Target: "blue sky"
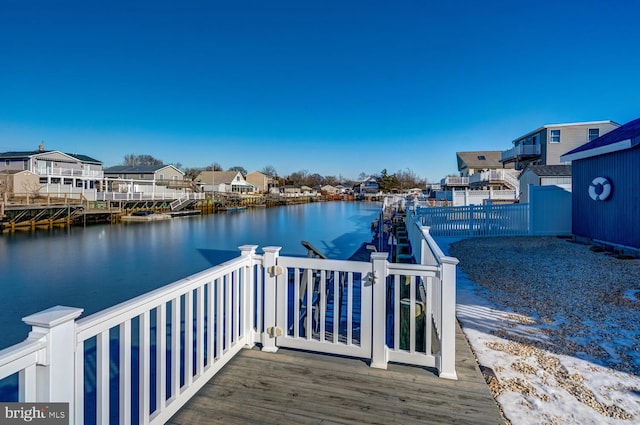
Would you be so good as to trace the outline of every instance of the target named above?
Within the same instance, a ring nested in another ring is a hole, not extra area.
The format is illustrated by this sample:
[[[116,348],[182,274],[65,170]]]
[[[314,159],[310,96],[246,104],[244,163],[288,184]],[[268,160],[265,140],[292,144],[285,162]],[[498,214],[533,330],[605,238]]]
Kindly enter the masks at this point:
[[[233,0],[223,1],[54,1],[4,0],[0,5],[0,151],[36,149],[42,139],[47,149],[90,155],[108,166],[121,164],[125,153],[148,154],[169,163],[179,162],[185,167],[203,167],[218,161],[225,169],[239,164],[251,172],[272,164],[281,176],[299,170],[356,179],[358,174],[409,169],[432,182],[457,171],[455,152],[469,150],[506,150],[515,138],[544,124],[611,119],[621,124],[640,116],[639,1],[574,0],[324,1]]]

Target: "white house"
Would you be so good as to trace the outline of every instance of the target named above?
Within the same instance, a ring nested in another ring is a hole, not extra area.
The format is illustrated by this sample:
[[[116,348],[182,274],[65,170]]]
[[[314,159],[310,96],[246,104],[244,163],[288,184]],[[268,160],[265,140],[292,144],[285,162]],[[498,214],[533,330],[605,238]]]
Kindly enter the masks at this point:
[[[246,181],[243,175],[238,171],[202,171],[196,178],[194,181],[205,193],[217,192],[218,193],[239,193],[237,194],[254,192],[258,189],[254,185]]]

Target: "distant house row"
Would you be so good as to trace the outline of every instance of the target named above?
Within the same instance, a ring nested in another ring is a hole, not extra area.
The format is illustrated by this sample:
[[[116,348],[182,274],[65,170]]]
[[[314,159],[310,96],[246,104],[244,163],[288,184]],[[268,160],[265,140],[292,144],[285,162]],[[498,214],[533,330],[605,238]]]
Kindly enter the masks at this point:
[[[35,151],[17,151],[0,153],[0,195],[26,195],[30,196],[47,195],[59,197],[93,200],[146,199],[172,199],[185,198],[202,199],[208,194],[217,193],[234,194],[269,193],[284,196],[316,196],[322,194],[338,194],[353,193],[354,187],[339,185],[334,186],[328,185],[312,188],[304,186],[285,186],[279,187],[277,179],[258,171],[251,172],[245,176],[237,171],[202,171],[193,180],[186,178],[184,172],[172,165],[163,165],[115,166],[103,169],[102,162],[85,155],[72,154],[54,150],[45,150],[43,143]],[[376,179],[369,178],[357,186],[354,190],[369,193],[378,191]]]

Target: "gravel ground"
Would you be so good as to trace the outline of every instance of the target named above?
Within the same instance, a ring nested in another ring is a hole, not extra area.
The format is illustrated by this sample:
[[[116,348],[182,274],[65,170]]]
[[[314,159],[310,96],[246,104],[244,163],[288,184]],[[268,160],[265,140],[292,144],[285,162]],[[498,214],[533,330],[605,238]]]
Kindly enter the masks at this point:
[[[515,393],[520,394],[532,410],[549,402],[556,390],[545,392],[545,388],[560,388],[580,403],[613,420],[633,421],[637,419],[638,397],[632,395],[628,404],[607,400],[607,390],[594,388],[583,375],[570,370],[558,360],[567,357],[589,361],[596,368],[615,375],[640,377],[640,259],[619,259],[607,253],[592,251],[589,246],[554,237],[506,237],[465,239],[452,244],[448,252],[460,260],[459,268],[478,286],[479,295],[505,311],[497,325],[491,327],[490,333],[499,339],[484,341],[482,349],[510,355],[508,364],[492,364],[499,379],[489,384],[496,399],[505,401]],[[622,382],[620,388],[640,395],[640,388],[628,388]],[[567,423],[548,418],[543,423]]]

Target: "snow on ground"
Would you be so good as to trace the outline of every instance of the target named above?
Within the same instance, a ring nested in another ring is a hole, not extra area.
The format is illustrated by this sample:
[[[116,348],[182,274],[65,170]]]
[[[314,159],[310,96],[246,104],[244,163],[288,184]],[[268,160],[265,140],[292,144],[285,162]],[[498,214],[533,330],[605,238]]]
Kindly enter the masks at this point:
[[[507,420],[513,425],[542,424],[640,424],[640,282],[640,260],[623,260],[604,253],[593,252],[587,246],[552,237],[518,237],[514,238],[436,239],[443,251],[460,259],[457,282],[457,316],[480,365],[490,368],[495,374],[489,385]]]

